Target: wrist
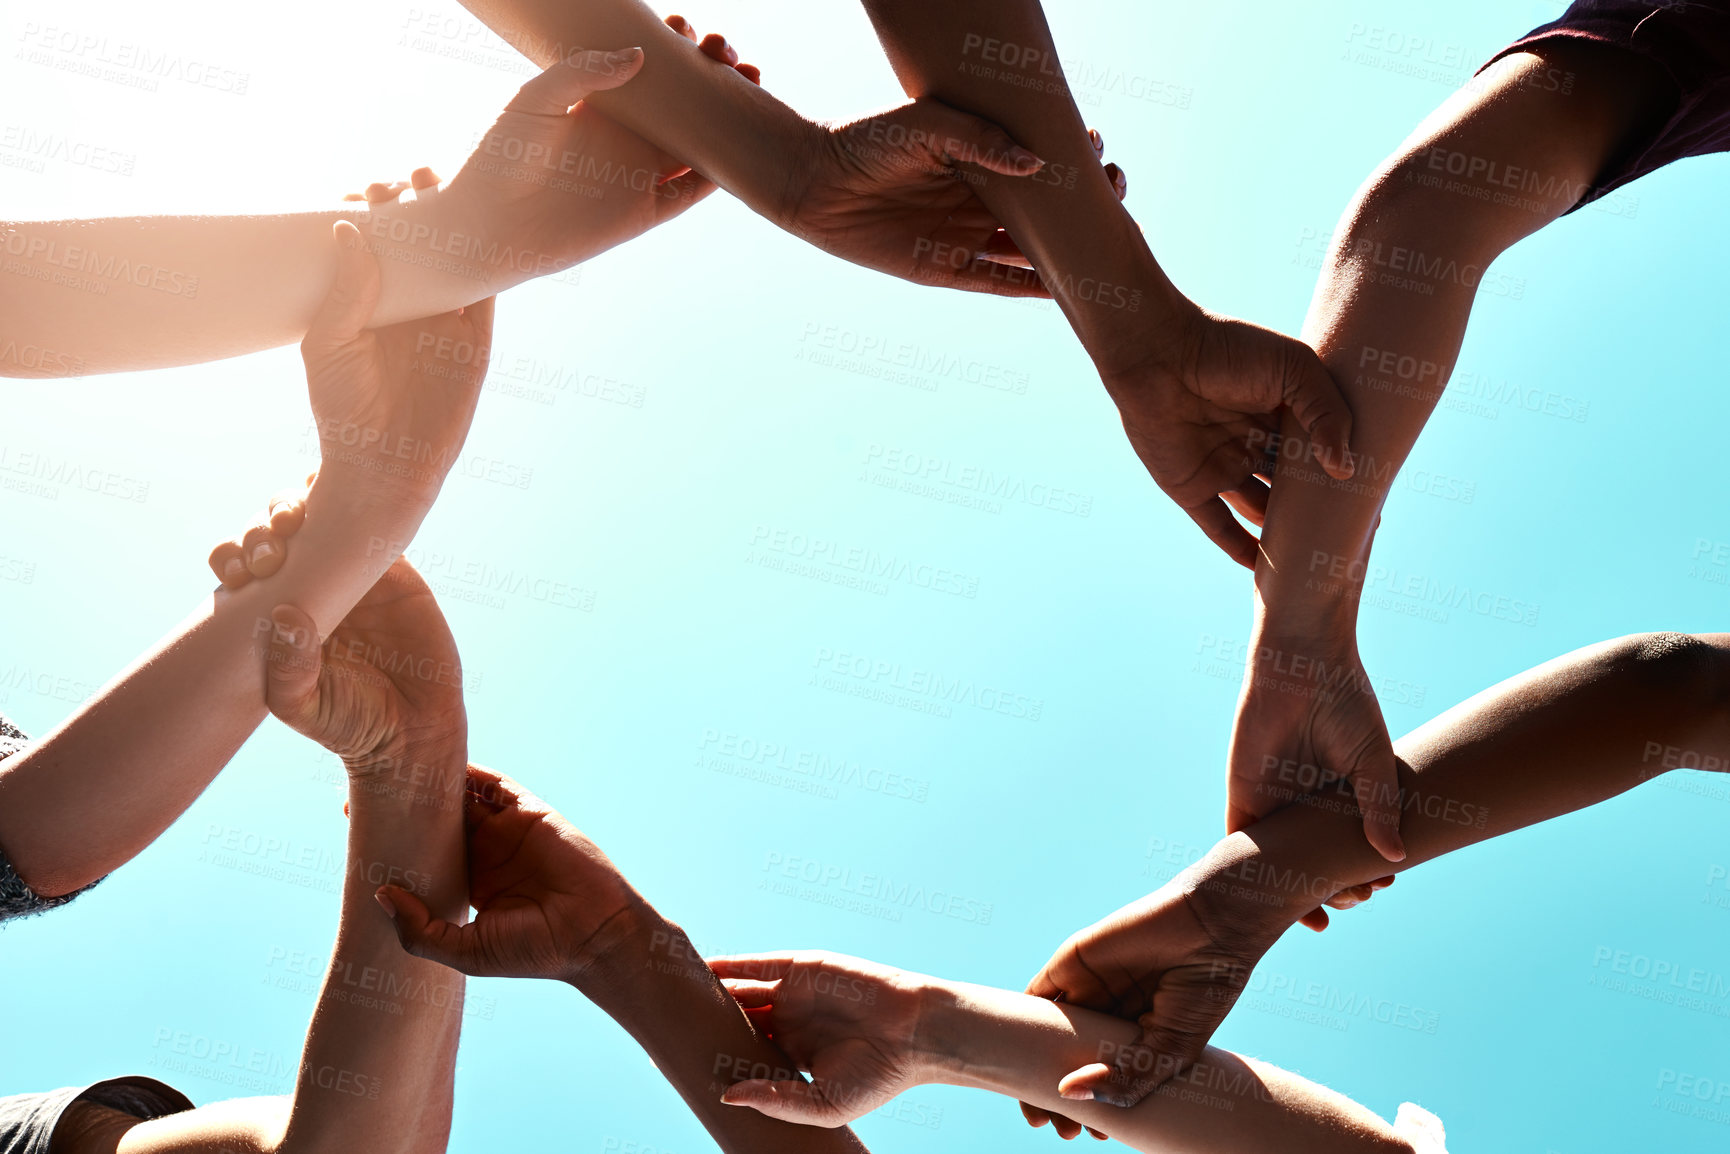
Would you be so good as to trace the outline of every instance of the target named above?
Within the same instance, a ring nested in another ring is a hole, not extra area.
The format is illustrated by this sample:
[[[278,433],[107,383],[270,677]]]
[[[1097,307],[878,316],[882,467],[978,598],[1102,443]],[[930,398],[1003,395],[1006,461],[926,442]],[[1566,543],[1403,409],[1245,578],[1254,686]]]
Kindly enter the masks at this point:
[[[560,961],[562,980],[617,1018],[627,1015],[634,1007],[645,1005],[683,980],[711,985],[715,979],[683,930],[664,916],[632,889],[612,914],[585,940],[569,945]]]
[[[1117,208],[1122,227],[1109,227],[1097,251],[1111,253],[1089,267],[1039,269],[1115,401],[1147,380],[1180,375],[1181,366],[1195,361],[1209,316],[1176,288],[1159,266],[1135,221]]]
[[[413,742],[390,742],[371,752],[341,757],[348,776],[350,806],[374,809],[386,808],[446,812],[462,809],[468,770],[466,727],[459,718],[455,723],[459,732]]]
[[[953,1083],[966,1066],[965,1043],[967,1036],[962,993],[958,987],[942,980],[921,975],[912,992],[913,1023],[907,1065],[919,1084],[938,1082]]]
[[[1231,953],[1247,957],[1251,966],[1280,936],[1303,916],[1345,886],[1337,886],[1313,897],[1311,889],[1326,888],[1302,868],[1291,868],[1275,861],[1249,833],[1239,832],[1221,839],[1203,858],[1169,883],[1179,888],[1197,921]]]

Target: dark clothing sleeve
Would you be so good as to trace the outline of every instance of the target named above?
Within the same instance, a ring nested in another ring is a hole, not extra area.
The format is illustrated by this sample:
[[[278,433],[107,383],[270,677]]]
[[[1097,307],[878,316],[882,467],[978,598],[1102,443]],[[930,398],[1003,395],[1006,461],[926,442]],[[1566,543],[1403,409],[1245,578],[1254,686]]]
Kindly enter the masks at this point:
[[[48,1154],[55,1130],[67,1109],[76,1101],[90,1101],[143,1120],[149,1120],[193,1109],[194,1104],[181,1093],[162,1083],[149,1078],[129,1077],[100,1082],[85,1088],[72,1087],[45,1093],[0,1097],[0,1154]]]
[[[1621,156],[1614,159],[1573,207],[1579,208],[1651,172],[1685,158],[1730,150],[1730,0],[1670,0],[1660,3],[1619,0],[1576,0],[1558,20],[1545,24],[1498,53],[1485,67],[1508,55],[1560,41],[1599,43],[1634,53],[1655,64],[1676,87],[1676,100],[1667,117],[1656,118]],[[1555,78],[1558,84],[1568,84],[1570,77]]]

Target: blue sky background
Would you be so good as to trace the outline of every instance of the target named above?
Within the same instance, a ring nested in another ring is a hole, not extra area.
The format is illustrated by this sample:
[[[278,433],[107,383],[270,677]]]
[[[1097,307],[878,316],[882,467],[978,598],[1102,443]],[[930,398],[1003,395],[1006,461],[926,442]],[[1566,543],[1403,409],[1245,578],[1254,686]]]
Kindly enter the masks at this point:
[[[495,365],[567,381],[550,405],[495,392],[484,401],[467,449],[478,475],[454,477],[416,545],[479,685],[469,701],[474,757],[523,779],[578,822],[705,951],[827,947],[952,977],[1019,987],[1068,933],[1157,885],[1218,836],[1226,741],[1249,623],[1249,578],[1215,553],[1153,486],[1128,449],[1091,367],[1055,309],[919,290],[825,258],[719,197],[667,229],[500,303]],[[1721,348],[1727,159],[1707,157],[1658,174],[1510,251],[1496,268],[1523,292],[1480,300],[1450,405],[1436,416],[1411,465],[1451,478],[1458,500],[1402,489],[1390,504],[1376,560],[1538,607],[1529,627],[1455,611],[1444,623],[1367,607],[1361,631],[1368,669],[1410,689],[1387,713],[1399,733],[1490,683],[1575,647],[1635,630],[1723,630],[1730,569],[1695,555],[1729,537],[1711,431],[1730,420]],[[1617,951],[1728,981],[1730,783],[1678,774],[1605,806],[1423,868],[1321,937],[1296,930],[1272,952],[1217,1042],[1302,1072],[1388,1115],[1405,1099],[1439,1112],[1458,1151],[1722,1150],[1730,1121],[1673,1090],[1681,1077],[1730,1082],[1725,996],[1682,1008],[1605,961]],[[130,155],[127,175],[50,161],[41,172],[0,164],[0,201],[14,218],[309,208],[430,161],[448,176],[528,71],[452,3],[264,6],[0,3],[0,119]],[[1327,233],[1358,183],[1477,63],[1563,6],[1536,2],[1074,3],[1050,14],[1084,106],[1131,180],[1131,205],[1176,283],[1206,306],[1290,330],[1301,324]],[[155,1072],[201,1100],[288,1089],[323,957],[335,931],[334,871],[251,872],[276,858],[341,860],[343,825],[336,765],[271,722],[182,821],[133,865],[70,908],[0,933],[0,987],[9,991],[0,1093]],[[304,385],[293,349],[186,370],[3,386],[0,445],[67,456],[149,487],[139,502],[69,490],[52,499],[0,490],[0,710],[40,732],[170,627],[207,589],[206,550],[311,464]],[[629,1038],[563,987],[477,981],[461,1058],[455,1148],[685,1153],[713,1148]],[[899,96],[856,6],[712,0],[686,14],[731,36],[778,94],[811,116],[853,116]],[[31,24],[68,27],[198,58],[248,77],[244,95],[166,81],[148,93],[15,57]],[[858,1130],[875,1150],[1037,1150],[1054,1140],[1026,1131],[1012,1102],[925,1087]],[[976,679],[1041,702],[1037,722],[960,707],[942,719],[811,685],[826,651]],[[766,568],[755,545],[780,533],[819,537],[954,571],[973,597],[899,584],[863,592]],[[881,486],[881,463],[910,455],[979,467],[1090,498],[1086,517],[1015,502],[984,511]],[[847,785],[827,797],[746,778],[740,749],[768,744],[904,776],[914,799]],[[775,886],[806,862],[960,897],[965,918],[884,903],[865,913],[830,906],[842,886]],[[208,1063],[177,1068],[165,1038],[181,1032],[262,1057],[262,1075]],[[958,367],[909,386],[878,378],[863,341]],[[485,592],[486,580],[512,574],[569,584],[575,608]],[[45,672],[63,688],[45,696],[19,688]],[[970,384],[979,375],[1025,384],[1022,393]]]

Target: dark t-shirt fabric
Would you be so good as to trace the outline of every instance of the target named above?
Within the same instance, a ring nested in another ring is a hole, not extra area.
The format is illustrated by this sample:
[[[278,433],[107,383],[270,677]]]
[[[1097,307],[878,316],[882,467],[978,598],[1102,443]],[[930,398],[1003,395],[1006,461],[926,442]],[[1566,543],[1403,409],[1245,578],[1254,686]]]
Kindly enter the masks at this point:
[[[1574,207],[1578,208],[1677,160],[1730,150],[1730,0],[1666,0],[1660,3],[1625,0],[1576,0],[1558,20],[1545,24],[1498,53],[1485,67],[1509,55],[1551,42],[1573,40],[1605,44],[1636,53],[1657,65],[1677,86],[1677,102],[1669,118],[1652,123],[1646,134],[1610,165]]]
[[[95,885],[55,898],[43,898],[32,892],[18,876],[5,856],[4,851],[0,849],[0,922],[39,913],[67,903]],[[28,736],[0,714],[0,761],[23,750],[28,744]]]
[[[85,1088],[72,1087],[44,1093],[0,1097],[0,1154],[48,1154],[55,1129],[66,1110],[76,1101],[90,1101],[143,1120],[150,1120],[194,1109],[194,1104],[177,1090],[153,1079],[138,1077],[129,1077],[100,1082]]]

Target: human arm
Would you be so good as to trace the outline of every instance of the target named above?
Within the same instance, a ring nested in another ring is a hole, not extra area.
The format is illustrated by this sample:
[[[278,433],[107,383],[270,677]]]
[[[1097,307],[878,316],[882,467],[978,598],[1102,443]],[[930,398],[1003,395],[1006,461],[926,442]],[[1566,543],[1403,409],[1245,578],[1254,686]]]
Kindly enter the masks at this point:
[[[1255,540],[1233,517],[1227,502],[1257,523],[1267,498],[1261,449],[1287,406],[1302,427],[1312,430],[1328,469],[1343,475],[1353,416],[1308,346],[1267,329],[1207,313],[1187,299],[1165,276],[1142,233],[1090,159],[1088,137],[1038,0],[966,0],[938,5],[916,0],[863,0],[907,94],[935,98],[1001,125],[1047,163],[1028,180],[1004,180],[984,171],[970,176],[980,197],[1031,261],[1066,315],[1119,408],[1131,445],[1159,485],[1222,550],[1245,567],[1254,566]]]
[[[574,265],[678,215],[712,191],[711,183],[587,105],[585,96],[632,79],[637,55],[590,51],[559,60],[520,90],[446,189],[403,204],[384,202],[365,210],[268,216],[123,218],[2,224],[0,234],[0,376],[60,376],[150,368],[218,359],[298,341],[330,286],[336,266],[329,239],[334,222],[346,219],[361,229],[380,264],[380,297],[370,324],[378,326],[451,311],[532,278]],[[703,61],[749,87],[750,79]]]
[[[689,164],[772,223],[843,259],[918,283],[1016,296],[1045,295],[1038,279],[1025,270],[982,258],[979,254],[1017,255],[1001,248],[999,223],[962,178],[961,163],[977,164],[1006,177],[1023,178],[1038,170],[1039,160],[996,125],[927,99],[848,123],[827,125],[811,123],[768,93],[703,59],[701,48],[661,22],[641,0],[466,0],[465,7],[531,60],[544,65],[577,45],[618,43],[642,46],[646,61],[627,91],[600,95],[593,103],[610,117]]]
[[[340,275],[302,347],[322,453],[318,479],[308,495],[294,553],[270,580],[212,594],[165,638],[52,731],[0,767],[0,848],[32,891],[49,897],[72,893],[128,861],[180,816],[264,718],[266,652],[274,606],[292,601],[327,634],[390,566],[424,518],[461,449],[478,398],[493,321],[490,298],[459,312],[383,328],[365,328],[379,290],[379,272],[356,229],[343,224]]]
[[[470,766],[466,806],[470,899],[477,916],[467,925],[443,917],[401,886],[381,886],[378,898],[395,922],[404,950],[475,976],[532,977],[566,982],[607,1012],[636,1039],[724,1151],[745,1153],[772,1149],[826,1154],[864,1150],[850,1131],[812,1132],[721,1104],[725,1087],[769,1070],[797,1077],[785,1055],[753,1028],[676,924],[665,918],[626,881],[606,855],[563,817],[517,783],[491,770]]]
[[[1269,777],[1285,760],[1312,761],[1354,781],[1370,842],[1397,861],[1400,845],[1399,819],[1391,809],[1394,753],[1374,690],[1357,652],[1356,626],[1375,530],[1398,473],[1441,396],[1460,350],[1477,288],[1500,253],[1570,209],[1664,97],[1664,81],[1635,54],[1589,45],[1551,45],[1502,59],[1428,118],[1360,189],[1336,231],[1303,332],[1340,385],[1354,416],[1353,446],[1358,466],[1349,482],[1336,480],[1309,464],[1304,432],[1289,420],[1275,446],[1279,460],[1256,569],[1255,623],[1229,758],[1228,832],[1240,829],[1294,798]],[[1566,71],[1576,82],[1565,94],[1551,78]]]
[[[461,922],[467,908],[461,804],[466,761],[466,726],[456,645],[429,588],[408,563],[400,560],[365,595],[322,647],[309,617],[293,605],[277,606],[269,648],[269,704],[276,717],[341,757],[349,776],[349,834],[339,927],[304,1046],[292,1098],[232,1101],[143,1123],[115,1115],[68,1154],[344,1154],[432,1154],[444,1151],[450,1126],[455,1058],[462,1017],[464,977],[444,967],[404,955],[372,895],[380,882],[394,878],[413,888],[440,916]]]
[[[1399,800],[1407,857],[1394,868],[1402,871],[1466,846],[1604,801],[1678,765],[1682,751],[1721,748],[1730,740],[1730,635],[1645,634],[1622,638],[1576,651],[1502,682],[1435,718],[1398,742]],[[1112,1104],[1129,1104],[1196,1059],[1247,983],[1254,966],[1284,931],[1333,894],[1365,884],[1391,868],[1355,831],[1362,819],[1350,788],[1337,783],[1222,840],[1196,864],[1164,887],[1070,937],[1029,985],[1027,992],[1139,1020],[1141,1038],[1118,1056],[1119,1067],[1072,1080]],[[1293,763],[1281,774],[1300,784],[1317,769]]]
[[[1212,1048],[1179,1081],[1128,1109],[1064,1099],[1058,1085],[1069,1071],[1108,1059],[1136,1039],[1135,1025],[1100,1013],[994,988],[938,979],[839,955],[808,951],[714,959],[712,964],[739,1003],[814,1079],[810,1082],[759,1078],[730,1088],[726,1101],[776,1117],[815,1126],[838,1126],[863,1115],[915,1085],[937,1083],[988,1090],[1068,1113],[1097,1132],[1149,1154],[1276,1151],[1294,1154],[1393,1154],[1410,1150],[1377,1115],[1333,1092],[1268,1064]]]

